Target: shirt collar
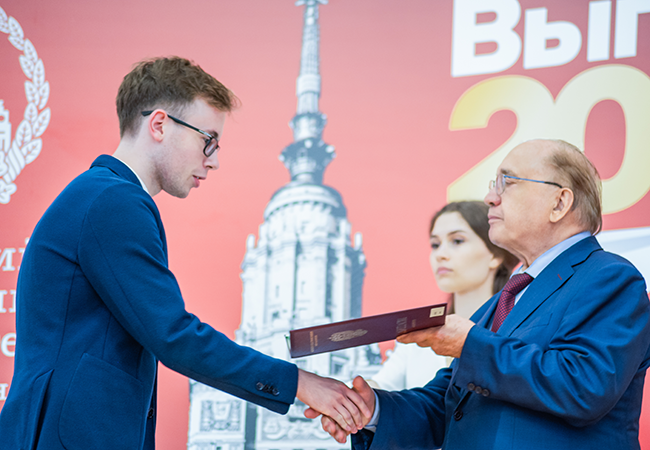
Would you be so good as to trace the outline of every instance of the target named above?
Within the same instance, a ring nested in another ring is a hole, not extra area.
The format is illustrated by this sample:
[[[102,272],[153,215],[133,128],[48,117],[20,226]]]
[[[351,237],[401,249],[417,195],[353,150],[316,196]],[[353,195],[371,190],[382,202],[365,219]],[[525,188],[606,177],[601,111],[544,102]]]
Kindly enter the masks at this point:
[[[527,269],[523,270],[520,268],[516,273],[526,273],[535,278],[556,258],[562,253],[580,241],[589,237],[591,233],[587,231],[583,231],[564,240],[545,252],[532,263]],[[518,293],[515,298],[515,305],[528,289],[528,286]]]
[[[126,162],[119,158],[116,158],[132,171],[135,176],[136,176],[142,187],[147,194],[151,195],[148,190],[146,185],[144,182],[133,168],[126,163]]]
[[[528,274],[535,278],[558,256],[576,243],[592,235],[589,231],[584,231],[572,236],[557,244],[545,252],[539,257],[526,269],[522,271]],[[522,273],[521,269],[518,273]]]

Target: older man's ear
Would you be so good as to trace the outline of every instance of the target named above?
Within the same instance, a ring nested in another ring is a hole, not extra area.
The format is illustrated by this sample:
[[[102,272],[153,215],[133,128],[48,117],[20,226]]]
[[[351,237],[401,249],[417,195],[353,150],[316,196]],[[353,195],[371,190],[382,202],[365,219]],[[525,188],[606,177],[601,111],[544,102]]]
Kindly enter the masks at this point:
[[[570,212],[574,202],[574,195],[572,191],[568,188],[562,188],[557,199],[554,207],[551,212],[549,219],[552,223],[557,223],[561,220]]]

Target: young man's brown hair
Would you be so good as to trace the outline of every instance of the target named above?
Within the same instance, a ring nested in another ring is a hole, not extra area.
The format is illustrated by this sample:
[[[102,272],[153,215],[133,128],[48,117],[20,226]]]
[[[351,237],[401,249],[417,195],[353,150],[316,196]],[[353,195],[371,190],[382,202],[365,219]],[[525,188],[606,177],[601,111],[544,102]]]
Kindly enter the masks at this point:
[[[119,88],[116,100],[117,111],[120,127],[120,137],[133,133],[140,122],[142,111],[158,108],[165,108],[169,113],[180,115],[183,108],[198,98],[205,100],[208,104],[223,112],[229,112],[239,106],[239,99],[228,88],[191,61],[183,58],[171,56],[144,60],[136,64],[130,73],[125,76]]]

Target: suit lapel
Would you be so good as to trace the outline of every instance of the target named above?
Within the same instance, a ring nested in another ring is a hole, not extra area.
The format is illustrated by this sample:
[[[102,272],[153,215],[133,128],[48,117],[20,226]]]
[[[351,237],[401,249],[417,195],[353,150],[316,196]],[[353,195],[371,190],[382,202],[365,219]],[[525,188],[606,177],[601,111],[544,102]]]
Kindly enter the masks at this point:
[[[520,299],[505,320],[496,334],[507,336],[511,335],[536,309],[573,275],[573,268],[565,262],[564,264],[552,264],[556,267],[548,267],[529,285],[528,289]]]
[[[488,300],[488,305],[486,310],[484,314],[477,320],[476,325],[483,328],[487,328],[488,323],[493,315],[496,308],[501,291],[495,295]]]
[[[572,276],[574,272],[573,266],[582,262],[594,251],[602,248],[593,236],[577,243],[555,258],[533,281],[507,317],[498,331],[498,335],[509,336],[544,302]]]

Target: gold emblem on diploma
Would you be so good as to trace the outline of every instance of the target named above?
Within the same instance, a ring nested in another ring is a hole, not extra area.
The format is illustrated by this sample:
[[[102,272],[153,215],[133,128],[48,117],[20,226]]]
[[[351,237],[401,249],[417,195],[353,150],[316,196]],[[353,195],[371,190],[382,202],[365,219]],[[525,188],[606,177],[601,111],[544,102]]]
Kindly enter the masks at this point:
[[[329,339],[333,341],[338,342],[353,339],[365,335],[369,331],[362,329],[355,330],[351,330],[340,332],[335,333],[331,335]]]

